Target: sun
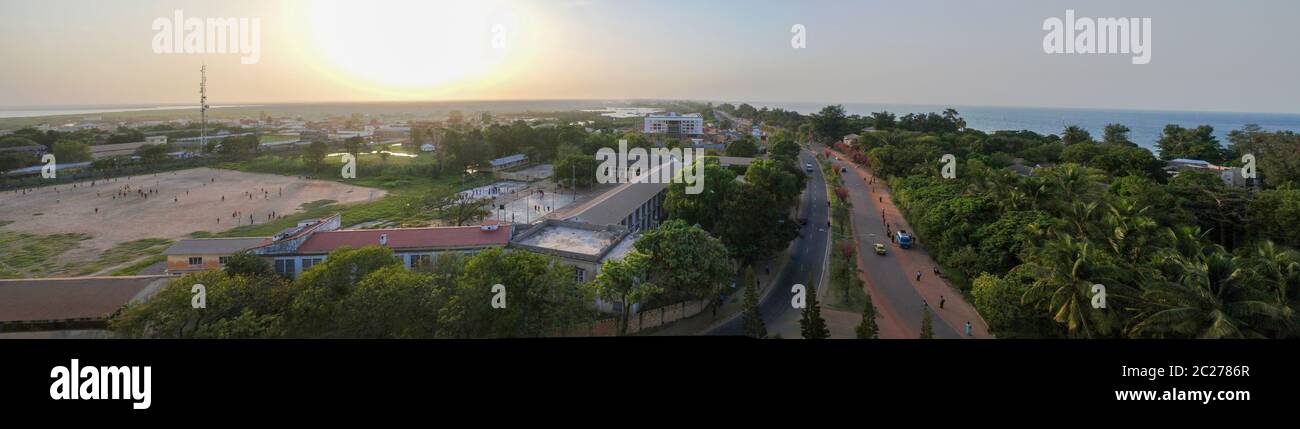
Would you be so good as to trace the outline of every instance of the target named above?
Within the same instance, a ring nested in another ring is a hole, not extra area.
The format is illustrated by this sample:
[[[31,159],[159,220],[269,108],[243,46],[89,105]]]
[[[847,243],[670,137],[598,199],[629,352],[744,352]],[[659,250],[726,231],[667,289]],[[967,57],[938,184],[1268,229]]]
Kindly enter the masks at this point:
[[[310,30],[321,58],[337,76],[364,86],[394,90],[439,88],[484,78],[500,67],[510,54],[518,27],[514,10],[489,1],[465,2],[461,1],[373,0],[364,2],[316,1],[308,2]]]

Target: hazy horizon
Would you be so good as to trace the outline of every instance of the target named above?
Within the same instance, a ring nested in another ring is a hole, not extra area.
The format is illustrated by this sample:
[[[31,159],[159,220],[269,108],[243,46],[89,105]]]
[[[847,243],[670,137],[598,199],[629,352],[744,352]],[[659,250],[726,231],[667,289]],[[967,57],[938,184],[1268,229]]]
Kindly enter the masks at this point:
[[[13,62],[0,70],[0,109],[106,106],[183,106],[197,103],[200,65],[207,64],[210,105],[493,101],[708,100],[759,103],[881,104],[1300,114],[1300,82],[1294,78],[1300,59],[1291,42],[1300,39],[1300,3],[1267,0],[1231,3],[1205,1],[1089,2],[1011,0],[990,5],[956,1],[898,2],[871,1],[800,4],[773,1],[723,2],[578,0],[541,2],[497,0],[470,3],[385,0],[368,2],[298,1],[177,2],[56,0],[0,3],[0,51]],[[1153,20],[1150,64],[1131,65],[1128,55],[1050,55],[1043,52],[1044,19],[1063,18],[1067,8],[1080,17],[1149,17]],[[241,65],[241,54],[159,54],[150,49],[158,32],[150,26],[159,18],[170,20],[179,9],[185,18],[257,18],[260,23],[259,61]],[[792,25],[806,27],[806,49],[792,48]]]

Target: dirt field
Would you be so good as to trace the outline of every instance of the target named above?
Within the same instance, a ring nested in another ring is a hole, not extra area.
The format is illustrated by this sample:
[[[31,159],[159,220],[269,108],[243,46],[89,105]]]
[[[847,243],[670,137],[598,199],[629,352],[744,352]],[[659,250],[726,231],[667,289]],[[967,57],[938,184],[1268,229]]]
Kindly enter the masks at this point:
[[[294,177],[203,168],[110,180],[106,182],[67,184],[0,194],[0,224],[13,221],[1,230],[46,235],[60,233],[83,233],[92,236],[58,258],[68,261],[94,260],[104,251],[119,243],[146,238],[180,239],[195,231],[221,232],[250,222],[265,223],[272,212],[277,216],[298,212],[301,204],[321,200],[334,200],[341,203],[362,202],[382,197],[385,191],[326,181],[301,179]]]

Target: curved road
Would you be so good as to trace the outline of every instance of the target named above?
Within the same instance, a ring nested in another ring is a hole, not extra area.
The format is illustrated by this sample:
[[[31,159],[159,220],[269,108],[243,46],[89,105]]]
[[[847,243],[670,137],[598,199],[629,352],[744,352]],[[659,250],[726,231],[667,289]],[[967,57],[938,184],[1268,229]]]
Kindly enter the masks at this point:
[[[828,248],[828,233],[827,222],[829,218],[826,187],[822,171],[814,157],[808,151],[801,151],[799,160],[803,163],[812,163],[815,167],[813,173],[809,174],[801,204],[801,216],[808,219],[808,225],[801,228],[799,237],[795,238],[790,245],[790,258],[779,274],[774,286],[768,289],[760,304],[760,311],[769,332],[777,332],[782,324],[799,319],[799,312],[791,306],[792,293],[790,289],[795,284],[807,284],[811,272],[813,285],[820,285]],[[708,335],[743,335],[743,317],[739,313],[704,334]]]

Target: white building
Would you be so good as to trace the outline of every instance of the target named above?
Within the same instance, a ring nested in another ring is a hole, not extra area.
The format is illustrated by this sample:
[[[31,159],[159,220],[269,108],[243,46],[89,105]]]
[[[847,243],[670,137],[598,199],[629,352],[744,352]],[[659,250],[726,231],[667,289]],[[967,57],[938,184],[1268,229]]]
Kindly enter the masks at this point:
[[[645,118],[643,132],[647,134],[665,134],[671,137],[697,137],[703,134],[704,121],[701,115],[697,114],[681,115],[675,112],[662,115],[649,114]]]

